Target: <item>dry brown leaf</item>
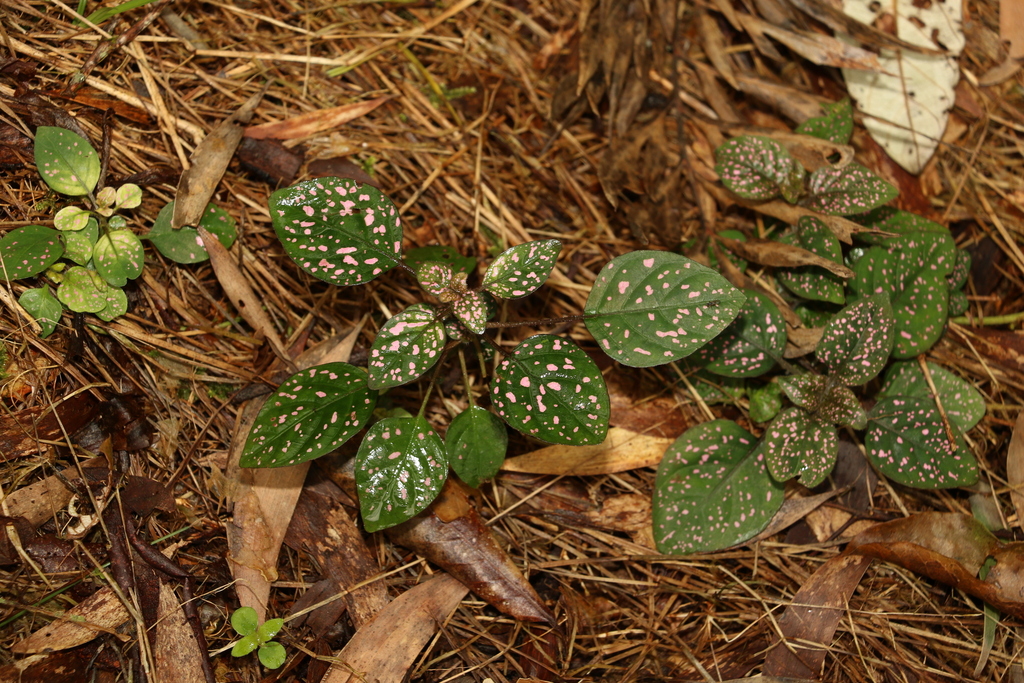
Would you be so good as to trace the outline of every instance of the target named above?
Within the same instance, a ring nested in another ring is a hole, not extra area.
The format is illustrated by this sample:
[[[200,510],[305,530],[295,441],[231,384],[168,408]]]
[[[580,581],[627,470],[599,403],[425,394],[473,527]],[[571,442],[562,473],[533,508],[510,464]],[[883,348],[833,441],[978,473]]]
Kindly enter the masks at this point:
[[[381,611],[373,621],[359,629],[339,653],[321,683],[361,683],[368,680],[377,683],[401,683],[420,652],[470,590],[453,577],[444,574],[435,577],[405,592]]]
[[[214,130],[199,143],[190,158],[191,167],[182,173],[177,189],[171,225],[175,229],[198,223],[230,162],[242,138],[244,124],[248,123],[266,91],[266,85],[261,91],[252,97],[233,114],[220,123]]]
[[[789,86],[764,80],[751,75],[737,75],[737,82],[741,91],[760,100],[795,122],[801,123],[807,119],[821,115],[821,104],[824,99]]]
[[[790,359],[805,356],[814,352],[824,332],[824,327],[809,328],[801,327],[793,327],[787,324],[787,343],[784,352],[784,358]]]
[[[699,29],[705,53],[710,61],[718,70],[723,79],[734,89],[739,89],[727,49],[726,40],[719,27],[716,18],[706,11],[700,9],[699,16]]]
[[[1007,454],[1007,482],[1010,488],[1011,498],[1016,512],[1018,526],[1024,526],[1024,410],[1017,417]]]
[[[766,675],[807,679],[816,679],[819,675],[837,627],[847,610],[847,603],[871,562],[870,559],[850,554],[842,554],[830,559],[804,583],[778,621],[782,634],[788,641],[786,645],[777,642],[767,655],[763,671]],[[817,644],[815,648],[808,647],[810,643]]]
[[[805,249],[775,241],[752,238],[745,242],[717,235],[717,239],[722,242],[725,247],[740,257],[758,264],[782,267],[794,267],[811,265],[821,267],[840,277],[848,279],[853,277],[853,271],[843,265],[817,255]]]
[[[63,617],[56,620],[34,632],[25,639],[13,645],[11,651],[18,654],[29,654],[70,649],[88,642],[101,633],[111,634],[120,639],[129,640],[125,635],[116,632],[117,628],[129,619],[129,614],[113,590],[105,586],[65,612]]]
[[[156,625],[156,634],[153,653],[156,672],[155,680],[179,683],[207,683],[201,663],[206,654],[202,652],[196,639],[194,630],[185,617],[178,598],[171,586],[161,582],[159,596],[159,619]]]
[[[291,360],[268,314],[263,308],[262,303],[255,294],[227,248],[223,246],[217,237],[201,226],[197,228],[201,240],[209,255],[211,265],[223,290],[240,314],[253,328],[256,332],[266,338],[277,355],[289,365]]]
[[[850,45],[830,36],[811,32],[802,32],[790,31],[771,24],[751,15],[742,14],[740,17],[745,29],[770,36],[813,63],[818,65],[858,69],[878,72],[883,70],[876,54],[855,46]]]
[[[769,523],[767,527],[753,538],[743,542],[739,545],[748,545],[767,538],[783,530],[799,521],[829,500],[842,493],[839,489],[809,496],[793,497],[785,500],[782,506]]]
[[[999,10],[1000,30],[1000,36],[1003,41],[1009,42],[1008,58],[1012,60],[1024,59],[1024,0],[1000,0]]]
[[[336,128],[371,112],[392,97],[384,96],[373,99],[310,112],[281,121],[251,126],[245,129],[244,136],[249,138],[286,140],[304,138]]]
[[[511,559],[498,543],[490,528],[483,521],[462,487],[449,478],[438,497],[424,513],[387,530],[389,538],[394,542],[417,553],[447,571],[481,598],[502,612],[522,621],[555,623],[555,618]]]
[[[551,446],[520,456],[506,459],[501,470],[534,474],[571,475],[588,475],[609,474],[658,465],[673,439],[649,436],[619,428],[610,428],[606,440],[601,444],[589,446]]]
[[[34,483],[16,490],[3,499],[7,515],[14,517],[23,517],[35,528],[50,520],[69,503],[73,495],[72,491],[64,484],[64,480],[75,480],[80,476],[77,467],[70,467],[61,471],[59,475],[52,475]],[[82,469],[87,472],[97,465],[105,466],[105,457],[89,458],[81,462]]]
[[[278,468],[242,468],[238,465],[246,438],[265,399],[249,402],[241,413],[229,452],[229,463],[225,473],[226,487],[234,495],[233,519],[225,525],[229,548],[228,562],[236,582],[236,591],[242,605],[255,609],[261,622],[265,620],[271,582],[277,578],[276,566],[281,544],[301,492],[310,463]],[[347,361],[361,329],[361,324],[325,355],[321,356],[323,345],[307,352],[296,364],[301,368],[334,361]]]

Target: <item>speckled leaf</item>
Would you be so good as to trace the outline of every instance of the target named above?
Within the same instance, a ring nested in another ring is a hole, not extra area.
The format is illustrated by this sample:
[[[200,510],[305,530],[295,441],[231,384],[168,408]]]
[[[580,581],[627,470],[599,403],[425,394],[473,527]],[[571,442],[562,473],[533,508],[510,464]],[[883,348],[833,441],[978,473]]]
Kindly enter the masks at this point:
[[[819,304],[815,305],[803,305],[797,306],[794,310],[797,314],[805,327],[811,328],[824,327],[838,311],[838,307],[831,306],[826,304]]]
[[[932,399],[921,397],[890,397],[880,400],[871,411],[865,443],[869,458],[882,473],[898,483],[919,488],[949,488],[974,484],[978,479],[977,462],[955,425],[951,425],[957,449],[953,451],[947,433]]]
[[[822,103],[821,107],[825,112],[824,116],[807,119],[795,129],[796,133],[809,135],[838,144],[848,144],[853,132],[853,109],[849,97],[834,103]]]
[[[824,166],[811,173],[808,182],[809,195],[801,203],[808,208],[829,215],[847,215],[864,213],[889,202],[899,194],[896,188],[856,162],[852,162],[840,168]]]
[[[951,318],[961,316],[969,309],[969,301],[965,293],[961,290],[956,290],[949,293],[949,299],[947,315]]]
[[[766,385],[749,390],[749,416],[752,421],[761,423],[769,421],[775,417],[782,408],[782,388],[775,382],[771,382]]]
[[[27,289],[20,295],[18,302],[40,325],[42,329],[40,336],[45,339],[54,331],[61,318],[63,308],[59,301],[55,298],[47,287],[33,289]]]
[[[848,306],[833,317],[826,327],[816,350],[817,358],[826,365],[835,379],[848,385],[863,384],[876,376],[884,367],[892,351],[895,337],[893,314],[885,295],[875,295]]]
[[[847,386],[837,385],[830,388],[817,411],[816,416],[825,421],[859,430],[865,428],[867,423],[867,415],[854,393]]]
[[[821,267],[808,265],[792,268],[780,268],[776,270],[776,279],[784,286],[798,296],[808,299],[840,304],[845,303],[845,281],[837,275]],[[816,255],[838,264],[843,262],[841,246],[839,240],[823,221],[814,217],[801,217],[798,222],[794,231],[780,237],[779,242],[803,248]]]
[[[409,519],[425,509],[439,493],[447,477],[448,460],[444,444],[424,418],[385,418],[371,427],[360,446],[355,459],[355,476],[364,526],[367,532],[373,532],[393,526]]]
[[[907,279],[893,300],[892,305],[896,323],[896,341],[892,355],[897,358],[909,358],[925,352],[933,346],[943,333],[948,316],[949,290],[945,277],[922,268]]]
[[[65,248],[64,257],[82,266],[88,265],[92,259],[94,246],[98,240],[99,234],[98,223],[95,218],[90,218],[85,229],[74,232],[66,232],[61,235]]]
[[[128,301],[127,296],[122,289],[115,287],[110,287],[106,293],[106,302],[104,308],[94,314],[103,321],[110,321],[126,313],[128,309]]]
[[[368,364],[369,370],[369,386],[374,389],[385,389],[410,382],[418,378],[438,361],[445,342],[445,331],[443,323],[437,316],[435,307],[425,304],[414,304],[384,323],[370,351]]]
[[[445,293],[448,289],[452,281],[452,271],[449,265],[439,262],[425,262],[416,270],[417,280],[422,289],[433,296],[438,297]]]
[[[116,201],[116,189],[112,187],[108,186],[101,189],[95,194],[96,204],[96,212],[104,216],[111,216],[113,213],[113,208]]]
[[[608,355],[626,365],[634,367],[650,367],[681,359],[699,348],[716,336],[734,320],[745,299],[744,295],[716,272],[680,255],[669,252],[635,251],[616,258],[600,271],[585,306],[586,326]]]
[[[826,397],[827,387],[827,381],[824,376],[810,373],[793,376],[779,376],[774,380],[794,405],[801,407],[810,412],[816,411],[822,404]]]
[[[267,401],[259,413],[245,443],[240,461],[242,467],[276,467],[293,465],[320,457],[337,448],[366,426],[375,405],[377,393],[368,388],[366,371],[346,363],[336,362],[307,368],[288,378]]]
[[[491,478],[498,472],[505,458],[508,442],[507,428],[501,420],[489,411],[479,406],[472,406],[460,413],[451,421],[445,436],[445,444],[451,467],[462,480],[471,487],[478,488],[482,482]]]
[[[115,207],[119,209],[131,209],[136,208],[141,205],[142,197],[142,191],[139,186],[131,183],[128,183],[117,188],[115,197]]]
[[[603,376],[594,361],[572,341],[552,335],[540,334],[526,339],[503,360],[496,372],[492,387],[492,402],[500,417],[520,432],[550,443],[580,445],[602,443],[606,435],[610,411],[610,404]]]
[[[110,232],[99,237],[93,249],[93,262],[98,273],[111,285],[117,287],[122,287],[130,280],[140,276],[144,267],[144,249],[139,239],[130,230],[119,230]]]
[[[175,230],[170,226],[174,211],[173,200],[159,212],[151,230],[144,238],[150,240],[160,253],[173,261],[183,264],[199,263],[208,260],[209,256],[196,228],[188,226]],[[199,222],[200,226],[217,236],[219,241],[228,249],[233,245],[237,237],[236,222],[228,212],[210,202],[206,208]]]
[[[64,247],[60,239],[60,233],[52,228],[36,225],[29,225],[11,230],[0,241],[0,278],[11,280],[26,278],[44,271],[59,259],[64,252]]]
[[[865,226],[889,233],[895,233],[895,236],[880,235],[872,232],[860,232],[855,235],[858,242],[888,247],[901,247],[905,239],[925,240],[924,232],[943,242],[950,258],[955,260],[954,246],[948,228],[917,214],[887,206],[883,206],[861,215],[856,216],[853,220]],[[948,245],[944,242],[948,239]]]
[[[476,334],[481,334],[485,331],[487,321],[493,318],[498,310],[491,296],[485,292],[475,292],[471,291],[463,295],[454,305],[453,311],[458,319],[467,329]]]
[[[697,356],[705,365],[706,370],[718,375],[737,377],[756,377],[764,374],[776,365],[776,358],[781,357],[786,345],[786,335],[784,321],[778,308],[767,296],[752,290],[745,290],[746,298],[737,317],[725,330],[697,352]]]
[[[472,273],[476,268],[477,258],[463,256],[457,249],[449,246],[428,246],[411,249],[403,253],[403,259],[406,265],[416,271],[426,262],[439,262],[449,265],[455,273]]]
[[[68,206],[58,211],[54,217],[54,225],[57,230],[73,232],[82,230],[87,226],[92,216],[91,212],[76,206]]]
[[[759,136],[741,136],[728,140],[715,150],[716,171],[725,187],[740,197],[757,201],[769,200],[782,193],[788,201],[795,201],[802,189],[805,172],[802,166],[791,157],[786,149],[770,138]]]
[[[273,226],[287,254],[307,273],[332,284],[344,286],[367,282],[399,264],[401,257],[402,228],[397,209],[390,199],[372,186],[359,184],[349,179],[322,177],[274,192],[268,200]]]
[[[957,249],[953,269],[947,276],[948,283],[951,290],[961,289],[966,284],[971,271],[972,259],[970,252],[964,249]]]
[[[984,397],[976,388],[956,375],[936,364],[929,362],[928,367],[931,377],[948,418],[964,432],[969,431],[983,418],[986,409]],[[931,398],[932,394],[918,362],[914,360],[893,364],[886,374],[885,381],[878,395],[878,399],[901,396]]]
[[[854,276],[848,283],[850,299],[856,301],[875,295],[885,295],[890,301],[895,292],[896,256],[883,247],[873,246],[866,250],[852,265]]]
[[[97,313],[107,308],[114,291],[120,291],[109,285],[96,271],[77,266],[72,266],[63,275],[63,279],[57,290],[57,298],[72,311],[86,313]]]
[[[560,241],[552,239],[527,242],[507,249],[494,260],[485,273],[481,287],[499,297],[509,299],[520,298],[528,295],[544,284],[555,264],[562,245]]]
[[[65,195],[74,196],[85,196],[96,187],[100,173],[100,158],[88,140],[66,129],[46,126],[40,126],[37,130],[34,144],[36,165],[41,177],[55,191]]]
[[[764,458],[771,476],[779,482],[784,482],[794,477],[799,477],[799,482],[810,489],[824,481],[834,466],[838,453],[838,440],[835,428],[830,424],[816,417],[799,407],[792,407],[782,410],[767,428],[752,454],[755,457]]]
[[[731,420],[716,420],[701,424],[687,431],[670,446],[658,468],[653,501],[653,531],[658,551],[667,554],[685,554],[720,550],[748,540],[765,528],[783,503],[784,487],[768,475],[763,460],[752,453],[755,437]]]

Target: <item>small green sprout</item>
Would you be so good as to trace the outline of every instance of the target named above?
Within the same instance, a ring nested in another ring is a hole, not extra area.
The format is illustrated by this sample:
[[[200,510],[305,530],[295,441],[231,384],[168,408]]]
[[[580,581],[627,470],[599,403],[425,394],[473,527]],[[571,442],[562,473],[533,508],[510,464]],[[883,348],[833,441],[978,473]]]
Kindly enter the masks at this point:
[[[231,654],[235,657],[241,657],[249,654],[255,650],[261,663],[269,669],[276,669],[284,664],[286,657],[286,651],[282,645],[272,640],[283,627],[284,621],[279,618],[266,621],[262,625],[258,625],[258,617],[256,611],[251,607],[241,607],[233,613],[230,620],[233,628],[242,637],[232,646]]]

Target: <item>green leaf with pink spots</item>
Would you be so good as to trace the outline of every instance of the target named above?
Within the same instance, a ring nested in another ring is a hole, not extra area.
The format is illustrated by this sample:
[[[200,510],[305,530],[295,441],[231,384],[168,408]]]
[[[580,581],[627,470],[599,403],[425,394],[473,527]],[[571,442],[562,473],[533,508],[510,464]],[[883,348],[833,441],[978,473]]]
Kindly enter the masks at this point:
[[[963,288],[967,282],[971,270],[972,262],[972,258],[969,251],[962,249],[957,249],[953,269],[947,276],[947,280],[951,291]]]
[[[706,364],[704,368],[715,374],[734,377],[754,377],[762,375],[771,370],[776,364],[776,359],[781,358],[786,344],[786,333],[783,318],[778,308],[767,296],[752,290],[745,290],[746,299],[737,317],[725,330],[697,352],[696,357]]]
[[[185,264],[204,262],[210,257],[200,238],[196,228],[188,226],[175,230],[170,226],[175,204],[172,200],[159,212],[150,231],[144,238],[152,242],[160,253],[175,262]],[[228,212],[212,203],[209,203],[200,219],[199,225],[216,236],[226,248],[231,248],[237,237],[236,222]]]
[[[93,262],[97,272],[111,285],[115,287],[122,287],[130,280],[140,276],[144,267],[144,249],[139,239],[129,230],[110,231],[99,237],[93,248]]]
[[[953,373],[929,361],[927,366],[940,400],[949,420],[965,432],[975,427],[985,414],[985,400],[982,394],[973,386]],[[912,360],[893,364],[887,372],[883,385],[878,394],[878,399],[899,396],[932,398],[931,390],[918,361]]]
[[[808,373],[803,375],[777,378],[776,382],[794,404],[824,422],[851,426],[856,429],[864,429],[867,417],[857,398],[849,388],[820,375]]]
[[[384,323],[371,349],[368,362],[370,387],[379,390],[405,384],[418,378],[437,362],[445,344],[446,335],[443,323],[434,307],[427,304],[414,304]]]
[[[63,273],[63,278],[57,289],[57,298],[73,312],[92,313],[111,312],[120,308],[122,303],[126,306],[127,302],[123,292],[107,283],[98,272],[79,266],[73,266]]]
[[[781,506],[784,498],[784,487],[769,476],[762,459],[757,458],[753,452],[755,437],[731,420],[716,420],[693,427],[678,438],[667,451],[658,468],[653,501],[653,531],[658,551],[665,554],[679,555],[720,550],[746,541],[764,529]]]
[[[776,377],[775,381],[793,404],[811,412],[816,411],[822,404],[825,398],[827,389],[827,381],[824,376],[810,373],[800,375]]]
[[[744,295],[717,272],[678,254],[656,251],[634,251],[614,259],[600,271],[585,306],[586,326],[605,352],[615,360],[632,367],[650,367],[678,360],[691,354],[719,334],[735,319],[745,299]]]
[[[493,318],[498,310],[491,295],[486,292],[469,291],[456,301],[453,308],[453,312],[459,321],[465,328],[476,334],[481,334],[485,331],[487,321]]]
[[[510,248],[501,253],[488,268],[482,281],[481,288],[501,298],[512,299],[524,297],[535,291],[546,281],[556,262],[562,246],[560,241],[552,239],[527,242]]]
[[[927,232],[933,238],[944,241],[951,236],[947,227],[916,214],[884,205],[868,213],[856,216],[852,219],[865,226],[889,233],[895,233],[895,235],[883,235],[871,232],[861,232],[854,235],[858,242],[888,247],[901,247],[906,239],[912,239],[921,242],[925,240]],[[953,252],[955,246],[950,238],[947,248],[950,258],[956,259]]]
[[[853,109],[849,97],[834,103],[822,103],[821,107],[825,112],[824,116],[807,119],[796,128],[794,132],[819,138],[838,144],[848,144],[853,132]]]
[[[791,292],[805,299],[841,304],[845,303],[845,281],[835,274],[819,266],[810,265],[791,268],[777,268],[776,279]],[[795,230],[779,238],[782,243],[800,247],[809,251],[816,255],[841,265],[843,261],[841,248],[839,240],[823,221],[814,217],[803,217],[798,220]]]
[[[425,262],[416,270],[417,280],[422,289],[433,296],[439,297],[446,293],[452,282],[453,273],[449,265],[439,262]]]
[[[769,421],[775,417],[782,408],[782,388],[775,382],[771,382],[763,386],[754,388],[749,390],[749,416],[752,421],[760,423]]]
[[[965,293],[961,290],[956,290],[949,293],[949,300],[947,313],[950,318],[961,316],[969,309],[969,301]]]
[[[856,162],[852,162],[842,167],[823,166],[812,173],[808,180],[808,196],[801,202],[805,207],[829,215],[847,215],[865,213],[889,202],[899,194],[896,188]]]
[[[977,461],[956,426],[952,424],[954,449],[933,400],[925,397],[891,397],[880,400],[871,411],[865,442],[868,458],[878,470],[894,481],[912,487],[932,489],[973,485],[978,479]]]
[[[60,238],[60,233],[52,228],[36,225],[28,225],[9,231],[0,241],[0,279],[13,280],[30,277],[44,271],[59,259],[64,252],[64,246]]]
[[[71,196],[81,196],[89,194],[96,186],[100,176],[100,160],[98,154],[88,140],[66,129],[54,127],[40,126],[36,131],[34,146],[35,162],[40,175],[49,187],[59,193]]]
[[[715,169],[725,187],[740,197],[757,201],[764,201],[772,199],[781,193],[788,201],[795,202],[803,190],[804,168],[792,158],[784,147],[770,138],[759,136],[740,136],[728,140],[715,150],[716,165]]]
[[[605,440],[610,412],[610,403],[603,376],[594,361],[572,341],[552,335],[540,334],[526,339],[504,359],[497,369],[492,386],[492,403],[499,416],[515,429],[525,434],[550,443],[576,445],[599,444]]]
[[[367,532],[373,532],[402,523],[425,509],[438,495],[448,475],[448,459],[444,444],[423,417],[410,418],[387,418],[373,424],[360,446],[355,459],[355,478],[364,526]]]
[[[772,477],[781,483],[798,476],[801,484],[811,488],[821,483],[831,471],[838,455],[838,440],[836,430],[832,424],[799,407],[790,407],[780,412],[765,430],[752,455],[764,459]]]
[[[416,272],[424,264],[430,262],[438,262],[449,265],[454,273],[471,273],[475,271],[477,263],[477,258],[463,256],[457,249],[446,245],[440,246],[437,245],[410,249],[403,253],[403,259],[406,265]]]
[[[895,339],[893,313],[885,295],[875,295],[845,307],[830,320],[816,349],[817,358],[825,364],[833,378],[847,385],[860,385],[875,377],[884,367],[892,351]]]
[[[59,323],[63,312],[63,308],[58,300],[54,297],[49,288],[45,287],[25,290],[20,296],[18,302],[36,321],[42,327],[40,337],[45,338],[51,334]]]
[[[859,430],[864,429],[867,423],[867,414],[856,395],[848,387],[840,385],[831,385],[823,401],[816,414],[820,418],[825,421]]]
[[[462,480],[471,487],[477,488],[483,482],[495,476],[504,461],[507,450],[508,438],[507,428],[503,422],[491,412],[479,406],[472,406],[460,413],[451,421],[445,436],[445,444],[451,467]]]
[[[365,427],[375,406],[377,393],[368,388],[366,371],[346,363],[336,362],[307,368],[288,378],[262,407],[246,440],[239,464],[244,467],[276,467],[293,465],[320,457],[339,447]]]
[[[322,176],[273,193],[268,202],[274,228],[287,254],[306,272],[328,283],[344,286],[366,283],[401,263],[402,228],[398,210],[390,199],[372,186],[359,184],[353,180]]]

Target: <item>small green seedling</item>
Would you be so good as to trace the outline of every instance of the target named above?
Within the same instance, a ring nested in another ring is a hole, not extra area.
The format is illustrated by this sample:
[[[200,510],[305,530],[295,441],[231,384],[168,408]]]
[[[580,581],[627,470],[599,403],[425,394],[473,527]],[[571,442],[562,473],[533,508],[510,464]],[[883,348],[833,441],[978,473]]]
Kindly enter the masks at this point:
[[[232,614],[230,621],[233,628],[241,637],[232,647],[231,654],[235,657],[243,657],[256,650],[260,662],[269,669],[276,669],[282,666],[286,659],[286,651],[282,645],[272,640],[281,630],[284,623],[283,619],[278,618],[269,620],[259,626],[257,612],[251,607],[241,607]]]
[[[0,241],[0,276],[9,281],[44,276],[40,286],[23,290],[18,302],[42,326],[41,336],[46,337],[55,330],[65,308],[77,313],[90,313],[107,322],[127,312],[128,299],[122,288],[141,275],[144,265],[143,244],[128,226],[128,220],[118,212],[138,208],[142,200],[142,190],[135,184],[98,188],[101,166],[99,155],[88,140],[66,129],[42,126],[36,130],[35,161],[42,180],[56,193],[84,201],[88,208],[72,205],[61,207],[54,216],[54,228],[38,225],[30,225],[11,230]],[[148,237],[161,252],[179,263],[194,263],[208,257],[194,228],[170,231],[170,214],[164,209]],[[212,205],[200,222],[229,246],[235,237],[234,220]]]
[[[957,249],[947,228],[913,214],[881,206],[895,196],[896,190],[857,164],[821,168],[808,175],[779,142],[766,138],[746,136],[727,141],[716,151],[722,184],[742,198],[766,202],[779,196],[824,215],[803,217],[776,239],[851,270],[848,280],[819,265],[774,268],[775,299],[793,307],[808,327],[820,331],[813,362],[798,367],[787,360],[787,323],[768,291],[750,291],[734,323],[690,359],[692,384],[707,402],[737,402],[746,394],[751,422],[760,424],[758,437],[731,420],[717,420],[688,430],[670,447],[658,470],[654,502],[654,536],[662,552],[680,554],[720,549],[747,540],[764,529],[783,501],[783,484],[792,479],[812,488],[826,480],[838,458],[838,426],[861,432],[867,457],[877,470],[898,484],[922,488],[945,488],[970,485],[978,479],[977,463],[963,437],[984,415],[984,400],[976,389],[952,373],[929,362],[924,370],[916,358],[939,339],[950,315],[960,315],[967,303],[962,291],[971,267],[967,252]],[[803,124],[798,131],[845,145],[852,133],[852,110],[847,102],[826,107],[826,115]],[[852,215],[869,230],[854,234],[855,244],[845,250],[824,219],[826,215]],[[733,261],[741,270],[749,264]]]
[[[558,239],[531,241],[500,252],[474,287],[475,263],[444,247],[402,251],[402,222],[393,203],[376,189],[341,178],[319,178],[274,193],[269,200],[272,222],[285,250],[304,271],[326,282],[343,286],[361,285],[391,270],[405,272],[429,297],[382,322],[371,348],[366,370],[341,362],[309,368],[286,380],[260,411],[243,450],[241,465],[252,467],[286,466],[323,456],[369,426],[356,455],[355,474],[364,527],[371,532],[401,523],[424,510],[440,491],[450,469],[473,487],[494,476],[504,459],[508,439],[505,425],[547,443],[578,445],[600,444],[607,434],[611,406],[602,373],[590,355],[569,338],[545,333],[528,337],[511,350],[498,347],[491,335],[499,327],[583,321],[604,353],[631,367],[650,367],[682,359],[708,342],[732,322],[746,298],[718,273],[683,256],[671,252],[639,251],[619,256],[601,268],[582,315],[557,320],[498,323],[492,321],[511,301],[531,295],[548,280],[562,248]],[[462,371],[466,408],[453,416],[443,439],[423,415],[443,361],[457,354]],[[429,377],[419,415],[391,415],[372,422],[378,393]],[[474,377],[492,376],[488,388],[474,391]]]

